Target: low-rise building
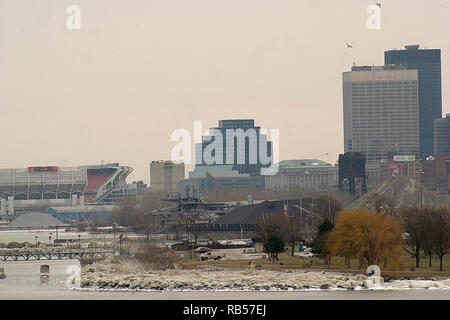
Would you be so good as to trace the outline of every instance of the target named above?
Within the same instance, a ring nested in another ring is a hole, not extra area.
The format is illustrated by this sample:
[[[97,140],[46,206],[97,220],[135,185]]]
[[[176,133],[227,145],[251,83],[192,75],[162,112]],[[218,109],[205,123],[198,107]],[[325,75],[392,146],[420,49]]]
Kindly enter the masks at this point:
[[[265,190],[270,191],[287,191],[300,188],[309,188],[322,190],[337,189],[338,187],[338,168],[328,163],[318,159],[302,159],[298,160],[284,160],[279,162],[278,172],[273,175],[269,175],[265,176]]]
[[[234,169],[234,165],[197,165],[193,171],[189,173],[189,178],[180,182],[178,186],[178,191],[181,198],[206,195],[210,192],[221,191],[245,191],[264,190],[264,176],[252,176],[249,174],[243,174]]]

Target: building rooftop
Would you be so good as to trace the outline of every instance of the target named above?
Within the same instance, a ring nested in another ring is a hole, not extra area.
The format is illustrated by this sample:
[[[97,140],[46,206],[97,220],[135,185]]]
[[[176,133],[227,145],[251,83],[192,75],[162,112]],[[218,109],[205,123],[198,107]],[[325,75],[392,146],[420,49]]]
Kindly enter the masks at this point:
[[[239,174],[238,170],[233,170],[233,165],[197,165],[193,171],[189,173],[189,178],[206,178],[206,173],[207,173],[214,177],[248,177],[248,174]]]
[[[229,119],[225,120],[219,120],[219,127],[222,128],[247,128],[254,127],[254,120],[252,119]]]
[[[376,65],[368,66],[358,66],[356,65],[352,66],[351,71],[377,71],[396,70],[408,70],[404,67],[405,66],[392,64],[393,65],[389,65],[375,66]]]
[[[317,159],[299,159],[297,160],[284,160],[279,162],[279,168],[287,169],[292,168],[301,168],[299,169],[306,168],[310,168],[329,167],[333,167],[331,164],[321,160]]]

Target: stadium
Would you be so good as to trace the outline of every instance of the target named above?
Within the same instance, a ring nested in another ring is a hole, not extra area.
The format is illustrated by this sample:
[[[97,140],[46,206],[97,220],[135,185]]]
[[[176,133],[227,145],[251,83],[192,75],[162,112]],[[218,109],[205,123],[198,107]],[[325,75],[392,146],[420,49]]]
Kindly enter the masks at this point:
[[[113,212],[113,204],[117,198],[117,194],[123,194],[118,190],[127,190],[126,178],[134,170],[129,166],[120,166],[117,162],[108,164],[80,166],[74,167],[38,166],[25,168],[5,169],[0,169],[0,216],[4,219],[9,219],[28,212],[46,212],[62,220],[84,218],[88,218],[93,215],[107,215]]]

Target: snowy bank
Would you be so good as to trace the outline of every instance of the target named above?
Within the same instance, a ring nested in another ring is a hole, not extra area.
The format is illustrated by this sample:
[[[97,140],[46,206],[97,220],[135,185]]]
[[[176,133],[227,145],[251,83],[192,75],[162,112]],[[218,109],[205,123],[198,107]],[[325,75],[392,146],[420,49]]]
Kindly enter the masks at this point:
[[[226,290],[324,290],[367,290],[366,282],[369,278],[365,275],[317,271],[275,271],[250,269],[242,270],[223,270],[219,269],[189,270],[144,271],[139,265],[128,262],[114,264],[97,263],[85,267],[81,275],[81,287],[93,289],[134,290],[209,290],[213,291]],[[436,280],[395,280],[383,283],[379,285],[369,290],[426,289],[445,289],[450,290],[450,279]]]

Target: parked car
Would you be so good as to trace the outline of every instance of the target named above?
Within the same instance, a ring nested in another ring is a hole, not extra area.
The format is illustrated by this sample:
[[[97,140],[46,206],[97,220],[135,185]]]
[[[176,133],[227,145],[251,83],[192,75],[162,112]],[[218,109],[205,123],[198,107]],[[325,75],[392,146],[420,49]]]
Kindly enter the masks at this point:
[[[200,256],[201,261],[206,261],[210,259],[217,260],[221,260],[225,255],[226,254],[219,252],[221,251],[207,251],[209,252],[201,253]]]
[[[301,257],[311,258],[315,256],[314,255],[312,252],[302,252],[298,255]]]
[[[210,249],[206,247],[198,247],[200,248],[196,248],[193,252],[198,254],[205,253],[210,251]]]

